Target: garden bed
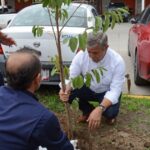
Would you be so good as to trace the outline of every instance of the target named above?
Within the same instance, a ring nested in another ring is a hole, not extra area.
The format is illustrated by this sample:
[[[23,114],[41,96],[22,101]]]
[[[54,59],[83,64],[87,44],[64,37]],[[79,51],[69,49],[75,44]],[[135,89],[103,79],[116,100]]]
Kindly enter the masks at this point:
[[[149,98],[145,99],[141,98],[134,98],[123,95],[120,111],[120,112],[118,116],[116,124],[112,126],[105,123],[105,119],[103,118],[102,117],[102,122],[100,127],[94,131],[90,132],[88,128],[87,124],[79,124],[75,122],[80,114],[80,113],[77,108],[77,106],[75,106],[71,109],[72,127],[74,135],[74,139],[78,139],[79,141],[79,146],[80,150],[150,150],[150,100]],[[42,101],[42,103],[55,112],[59,119],[63,130],[66,132],[67,131],[66,126],[67,128],[66,121],[65,112],[63,106],[63,105],[58,99],[57,90],[50,93],[42,90],[39,93],[39,97]]]

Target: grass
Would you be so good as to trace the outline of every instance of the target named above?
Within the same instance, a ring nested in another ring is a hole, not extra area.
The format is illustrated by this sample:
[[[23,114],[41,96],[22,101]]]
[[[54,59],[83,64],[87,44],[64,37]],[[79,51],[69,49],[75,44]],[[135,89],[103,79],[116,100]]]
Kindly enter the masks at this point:
[[[123,95],[122,100],[121,107],[126,109],[128,111],[142,111],[142,112],[150,114],[150,98],[143,98],[133,97],[129,95]]]
[[[36,94],[39,99],[39,101],[49,109],[55,112],[62,112],[64,111],[64,107],[63,103],[59,100],[58,91],[58,90],[54,88],[55,89],[50,89],[46,88],[48,89],[43,88],[45,89],[40,89]]]
[[[48,108],[55,112],[57,112],[59,113],[64,111],[64,107],[63,103],[59,100],[59,95],[58,97],[59,89],[57,88],[48,88],[48,86],[45,90],[45,88],[40,89],[36,94],[40,101],[42,103]],[[145,113],[150,115],[150,98],[133,97],[129,95],[125,95],[123,94],[121,102],[121,109],[123,109],[127,111],[141,111]],[[77,106],[77,102],[74,101],[73,103],[73,107],[76,108]]]

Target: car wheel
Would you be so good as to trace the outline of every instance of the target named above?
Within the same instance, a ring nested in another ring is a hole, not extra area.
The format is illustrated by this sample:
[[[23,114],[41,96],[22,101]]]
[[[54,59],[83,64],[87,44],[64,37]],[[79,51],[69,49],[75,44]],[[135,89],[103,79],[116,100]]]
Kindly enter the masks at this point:
[[[140,77],[139,72],[138,58],[137,52],[135,56],[134,67],[134,81],[136,85],[146,85],[147,83],[147,81],[146,81]]]

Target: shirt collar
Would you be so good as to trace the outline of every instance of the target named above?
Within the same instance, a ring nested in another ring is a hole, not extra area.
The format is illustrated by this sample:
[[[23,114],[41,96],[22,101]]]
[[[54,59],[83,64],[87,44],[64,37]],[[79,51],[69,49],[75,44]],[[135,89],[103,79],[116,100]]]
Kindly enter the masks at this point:
[[[30,91],[24,90],[18,90],[20,91],[31,97],[37,101],[39,101],[37,97],[36,98],[35,94],[31,93]],[[9,89],[13,89],[14,90],[13,88],[9,86],[4,86]]]
[[[25,90],[21,91],[35,99],[37,101],[39,101],[37,97],[36,98],[35,94],[34,94],[29,91]]]

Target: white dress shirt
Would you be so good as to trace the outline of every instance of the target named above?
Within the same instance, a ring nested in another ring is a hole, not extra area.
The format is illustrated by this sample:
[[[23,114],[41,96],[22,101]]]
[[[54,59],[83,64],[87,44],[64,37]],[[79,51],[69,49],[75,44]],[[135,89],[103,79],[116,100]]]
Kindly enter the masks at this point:
[[[81,74],[82,74],[84,77],[87,72],[91,72],[92,69],[95,69],[99,67],[103,67],[107,70],[105,71],[103,71],[103,75],[104,76],[100,75],[100,81],[98,84],[95,77],[93,75],[94,79],[91,82],[91,84],[90,89],[95,92],[98,93],[106,92],[105,96],[104,97],[108,99],[113,103],[111,104],[116,104],[121,93],[125,79],[125,65],[124,61],[120,55],[116,52],[110,48],[108,48],[106,53],[103,59],[97,63],[92,61],[92,60],[89,56],[88,52],[86,51],[79,51],[72,61],[70,68],[70,78],[73,78]]]

